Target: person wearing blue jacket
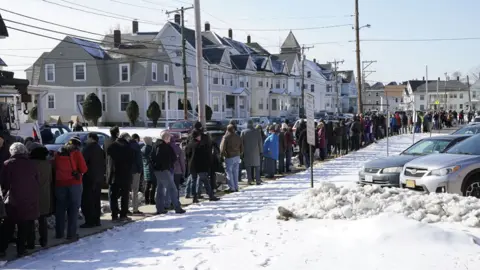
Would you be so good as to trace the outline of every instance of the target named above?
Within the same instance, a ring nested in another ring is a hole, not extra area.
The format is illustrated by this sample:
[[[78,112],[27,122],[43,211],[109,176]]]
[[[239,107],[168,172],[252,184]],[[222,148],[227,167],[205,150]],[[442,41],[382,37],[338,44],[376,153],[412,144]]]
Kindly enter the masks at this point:
[[[276,163],[278,159],[279,155],[279,140],[278,136],[275,131],[275,126],[271,126],[269,129],[269,136],[265,139],[263,149],[264,159],[265,157],[264,164],[264,169],[266,178],[273,178],[276,171]]]

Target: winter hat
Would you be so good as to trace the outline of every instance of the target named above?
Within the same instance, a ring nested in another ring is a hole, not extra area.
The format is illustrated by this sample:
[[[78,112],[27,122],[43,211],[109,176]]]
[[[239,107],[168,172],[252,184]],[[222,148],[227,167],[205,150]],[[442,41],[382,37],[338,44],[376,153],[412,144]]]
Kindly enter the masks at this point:
[[[201,130],[203,127],[202,128],[202,123],[198,121],[194,124],[194,128],[197,130]]]
[[[69,141],[69,144],[76,145],[78,146],[81,145],[81,139],[77,136],[72,137]]]
[[[34,150],[38,148],[42,148],[44,146],[36,142],[28,142],[24,145],[27,147],[28,152],[32,152]]]

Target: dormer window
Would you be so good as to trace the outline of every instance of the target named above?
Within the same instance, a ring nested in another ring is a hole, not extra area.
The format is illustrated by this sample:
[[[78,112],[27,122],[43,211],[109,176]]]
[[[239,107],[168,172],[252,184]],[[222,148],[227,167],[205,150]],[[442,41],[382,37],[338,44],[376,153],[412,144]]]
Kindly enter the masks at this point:
[[[130,80],[130,64],[120,64],[119,67],[119,74],[120,82],[129,82]]]

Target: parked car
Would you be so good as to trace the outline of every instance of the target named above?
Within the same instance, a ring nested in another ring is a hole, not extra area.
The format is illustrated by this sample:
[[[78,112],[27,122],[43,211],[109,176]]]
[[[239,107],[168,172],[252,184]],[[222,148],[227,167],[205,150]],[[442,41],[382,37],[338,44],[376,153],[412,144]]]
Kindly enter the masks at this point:
[[[480,116],[478,116],[474,117],[470,122],[469,125],[473,125],[480,124]]]
[[[398,155],[373,160],[365,163],[363,168],[359,172],[359,179],[358,183],[363,185],[370,184],[380,185],[386,187],[399,187],[400,175],[405,164],[417,158],[431,154],[444,152],[456,144],[470,137],[472,135],[446,135],[442,136],[437,136],[421,140],[411,146]]]
[[[220,130],[225,132],[230,121],[228,120],[211,120],[206,122],[205,127],[207,131],[214,130]]]
[[[472,125],[468,125],[460,128],[454,132],[453,131],[452,135],[465,134],[476,134],[480,133],[480,123],[477,124]]]
[[[177,141],[181,141],[183,137],[184,138],[188,137],[188,135],[193,128],[194,126],[194,122],[186,120],[180,120],[182,121],[177,121],[170,124],[169,123],[168,129],[170,133],[176,135],[175,137]]]
[[[90,132],[86,131],[82,132],[72,132],[66,133],[61,135],[56,138],[54,143],[52,144],[46,144],[45,146],[50,152],[52,154],[59,151],[62,146],[66,144],[69,140],[75,136],[79,137],[82,143],[82,148],[86,143],[87,139]],[[99,138],[99,143],[102,147],[103,148],[105,140],[111,136],[101,132],[91,132],[97,134]]]
[[[418,158],[406,163],[400,176],[400,183],[402,187],[425,192],[445,192],[480,198],[480,135],[475,135],[453,146],[442,154],[436,154]]]
[[[261,125],[263,129],[264,128],[270,124],[270,120],[266,117],[252,117],[250,119],[253,121],[254,125],[254,126]]]

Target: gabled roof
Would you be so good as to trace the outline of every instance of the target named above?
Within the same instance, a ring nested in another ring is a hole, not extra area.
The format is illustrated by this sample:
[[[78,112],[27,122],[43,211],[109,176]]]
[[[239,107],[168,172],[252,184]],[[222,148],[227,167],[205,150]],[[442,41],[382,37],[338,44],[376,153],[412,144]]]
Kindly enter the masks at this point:
[[[298,60],[298,55],[295,53],[282,53],[280,54],[272,55],[272,59],[285,60],[287,63],[288,69],[291,70],[293,69],[293,66],[295,62],[295,60]]]
[[[223,48],[204,48],[203,51],[203,57],[211,64],[220,64],[225,51],[225,49]]]
[[[196,41],[195,32],[194,30],[190,29],[185,27],[185,38],[188,43],[193,47],[195,48]],[[202,45],[203,47],[208,46],[215,45],[214,43],[207,38],[202,35]],[[168,22],[173,28],[177,30],[177,32],[181,34],[181,26],[173,22]]]
[[[384,85],[382,82],[377,82],[369,87],[371,88],[369,89],[376,90],[384,89],[385,86]]]
[[[398,85],[397,82],[393,81],[394,82],[391,82],[387,85],[390,86],[394,86]]]
[[[6,67],[7,65],[0,57],[0,66],[2,66]]]
[[[268,59],[268,57],[266,56],[251,55],[252,59],[256,66],[256,70],[259,71],[266,71],[265,69],[266,65],[264,65]]]
[[[290,31],[287,37],[283,43],[281,47],[281,49],[300,49],[301,47],[299,44],[292,31]]]
[[[287,71],[285,68],[287,64],[286,61],[278,60],[271,59],[272,69],[272,70],[274,74],[284,74],[289,75],[285,72]]]
[[[262,55],[271,55],[270,52],[269,52],[258,43],[256,42],[252,42],[254,43],[246,43],[246,45],[252,49],[255,53]]]
[[[235,49],[240,54],[252,54],[256,52],[253,50],[245,44],[241,42],[228,38],[223,38],[228,45],[226,46],[229,46]]]
[[[231,62],[232,64],[232,68],[239,70],[245,70],[247,66],[250,56],[248,55],[230,55]]]
[[[422,80],[411,80],[409,81],[408,82],[408,83],[410,86],[413,92],[415,92],[419,86],[420,86],[426,83],[426,81]]]
[[[447,81],[438,81],[438,87],[439,91],[442,92],[449,91],[447,92],[462,91],[468,91],[468,89],[467,85],[459,81],[455,80],[449,80]],[[436,92],[437,90],[437,81],[433,80],[428,82],[428,92]],[[415,92],[426,92],[426,88],[427,84],[424,80],[424,83],[421,85],[417,87]]]
[[[71,40],[76,44],[81,47],[90,55],[94,58],[103,60],[104,59],[108,59],[110,58],[108,54],[101,48],[99,44],[94,42],[81,39],[74,37],[70,37]]]

